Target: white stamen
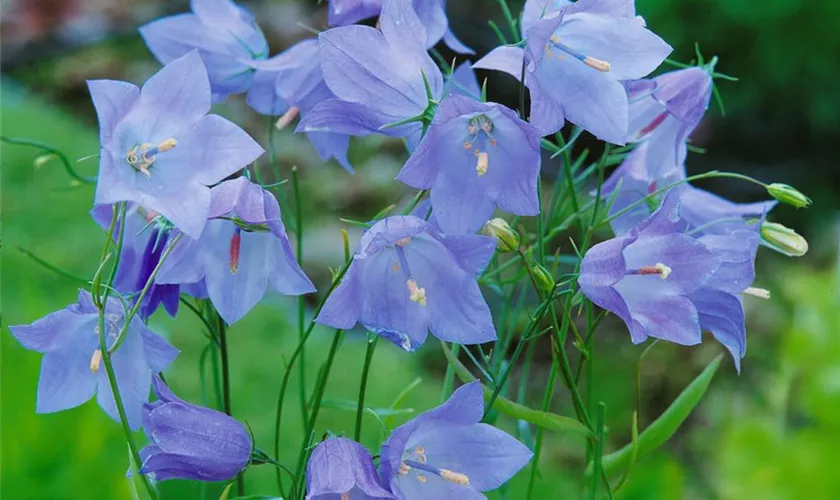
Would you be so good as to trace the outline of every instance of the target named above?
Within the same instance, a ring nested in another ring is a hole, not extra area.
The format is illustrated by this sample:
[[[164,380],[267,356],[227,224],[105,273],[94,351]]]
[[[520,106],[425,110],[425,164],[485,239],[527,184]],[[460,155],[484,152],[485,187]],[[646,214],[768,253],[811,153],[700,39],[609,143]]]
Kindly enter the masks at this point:
[[[286,111],[277,121],[275,124],[275,129],[281,130],[287,126],[296,118],[300,111],[299,107],[293,106]]]
[[[406,281],[410,300],[417,303],[421,306],[426,306],[426,293],[425,288],[418,287],[417,283],[414,279],[410,279]]]
[[[102,358],[102,353],[100,349],[96,349],[93,354],[90,360],[89,368],[91,372],[95,374],[99,369],[101,364]]]
[[[462,485],[469,485],[469,479],[466,475],[459,473],[454,472],[446,469],[440,469],[440,476],[444,479],[451,482]]]
[[[668,276],[672,273],[672,269],[668,266],[662,263],[656,263],[654,267],[659,271],[660,278],[664,280],[668,278]]]
[[[489,165],[489,158],[488,153],[484,152],[480,152],[476,150],[477,163],[476,164],[476,171],[479,178],[485,175],[488,169]]]

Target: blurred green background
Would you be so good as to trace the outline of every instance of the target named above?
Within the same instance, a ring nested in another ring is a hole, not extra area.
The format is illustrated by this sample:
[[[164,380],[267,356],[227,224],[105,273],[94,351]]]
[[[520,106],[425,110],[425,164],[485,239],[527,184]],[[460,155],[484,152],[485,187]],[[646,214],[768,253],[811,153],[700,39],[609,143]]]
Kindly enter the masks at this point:
[[[727,114],[713,106],[692,141],[709,151],[688,156],[689,171],[730,170],[797,186],[815,200],[811,210],[777,209],[770,218],[794,227],[812,243],[808,257],[788,260],[761,249],[756,284],[774,292],[771,302],[747,298],[749,350],[739,377],[727,360],[701,404],[666,446],[638,463],[620,497],[637,499],[827,499],[840,498],[840,482],[835,457],[840,449],[840,318],[837,253],[840,231],[838,200],[840,174],[835,151],[840,138],[840,93],[837,89],[840,3],[830,0],[681,0],[637,0],[637,7],[651,28],[675,47],[673,58],[688,63],[698,42],[705,56],[719,55],[717,70],[741,78],[739,83],[719,82]],[[73,302],[78,284],[43,268],[18,250],[23,248],[74,274],[91,277],[104,236],[88,217],[93,187],[73,184],[55,159],[36,166],[37,150],[2,144],[2,333],[0,337],[0,496],[17,499],[131,499],[126,478],[127,452],[119,427],[93,403],[54,415],[34,414],[40,355],[20,348],[5,326],[26,323]],[[110,77],[140,83],[158,68],[136,33],[137,26],[155,17],[187,10],[186,1],[4,0],[2,4],[2,134],[48,141],[74,159],[98,153],[95,116],[83,81]],[[292,165],[299,165],[305,194],[305,270],[323,288],[341,258],[340,217],[363,219],[411,193],[393,180],[403,158],[402,145],[376,138],[355,141],[350,155],[359,172],[350,177],[334,163],[322,164],[306,141],[287,130],[275,135],[281,176],[286,177]],[[230,333],[234,414],[249,423],[261,448],[271,449],[275,403],[283,368],[281,354],[289,355],[296,344],[295,301],[271,294],[246,319],[234,325]],[[594,398],[608,404],[609,451],[629,442],[634,366],[644,346],[633,346],[623,325],[608,317],[597,331]],[[412,356],[384,343],[377,350],[368,393],[369,406],[386,407],[417,378],[421,380],[401,406],[420,412],[438,404],[445,365],[434,342]],[[644,428],[722,348],[710,341],[697,349],[661,344],[646,359],[642,380],[641,423]],[[196,318],[184,313],[176,321],[160,313],[150,324],[183,351],[166,376],[177,393],[194,402],[203,402],[197,362],[205,341]],[[577,498],[582,490],[582,442],[577,438],[547,433],[535,498]],[[316,431],[351,432],[354,413],[339,409],[341,401],[355,401],[365,337],[356,331],[345,338],[328,385],[327,398],[335,403],[322,411]],[[324,7],[312,2],[275,1],[249,2],[276,53],[308,33],[296,23],[320,28],[324,25]],[[458,36],[483,54],[496,42],[486,22],[503,18],[492,0],[450,0],[448,11]],[[293,464],[303,433],[298,407],[298,379],[293,378],[285,412],[280,461]],[[532,373],[524,385],[515,372],[511,387],[524,386],[528,405],[539,407],[550,357],[548,344],[539,345]],[[268,123],[236,98],[215,110],[244,126],[264,145]],[[307,384],[311,387],[331,339],[329,331],[317,331],[307,350]],[[163,484],[164,498],[217,498],[221,484],[204,490],[192,483],[172,481]],[[273,471],[262,465],[245,474],[249,493],[273,494]],[[703,185],[741,202],[763,197],[749,185],[728,182]],[[490,97],[514,106],[516,89],[504,76],[490,74]],[[383,438],[377,422],[367,418],[362,442],[375,451]],[[494,497],[518,499],[527,481],[527,469]],[[572,415],[568,399],[559,384],[552,411]],[[77,164],[82,173],[95,174],[96,159]],[[545,162],[548,183],[557,164]],[[508,429],[528,437],[527,428]]]

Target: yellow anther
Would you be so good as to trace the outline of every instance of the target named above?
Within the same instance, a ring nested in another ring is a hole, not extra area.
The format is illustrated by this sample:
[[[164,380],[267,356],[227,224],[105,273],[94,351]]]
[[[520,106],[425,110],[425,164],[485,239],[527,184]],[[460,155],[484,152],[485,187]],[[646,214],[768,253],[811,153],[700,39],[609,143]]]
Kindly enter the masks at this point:
[[[395,243],[397,246],[404,247],[410,243],[411,241],[411,237],[406,237],[399,240]]]
[[[767,299],[771,299],[771,294],[769,290],[761,288],[749,287],[742,292],[742,293],[753,296],[758,298]]]
[[[414,279],[410,279],[406,281],[410,300],[417,303],[421,306],[426,306],[426,293],[425,288],[418,287],[417,283]]]
[[[164,152],[168,151],[172,149],[177,145],[177,141],[173,138],[169,138],[159,144],[157,148],[159,152]]]
[[[489,155],[485,152],[480,152],[476,151],[477,160],[476,167],[476,171],[479,178],[485,175],[488,169],[489,165]]]
[[[411,471],[411,467],[404,463],[401,463],[398,473],[400,475],[406,475]]]
[[[424,483],[427,482],[427,478],[426,477],[421,475],[417,475],[417,479],[420,483]]]
[[[95,374],[99,369],[101,364],[102,358],[102,353],[100,349],[96,349],[93,354],[90,360],[89,368],[91,373]]]
[[[489,141],[489,144],[492,146],[496,146],[497,144],[497,140],[493,138],[492,137]]]
[[[672,269],[668,266],[662,263],[656,263],[654,267],[659,271],[660,278],[664,280],[668,278],[672,271]]]
[[[440,476],[444,479],[451,482],[462,485],[469,485],[469,478],[464,474],[458,473],[445,469],[440,469]]]
[[[608,72],[611,70],[611,66],[608,62],[595,58],[588,56],[586,56],[583,61],[586,65],[599,71],[604,72]]]
[[[472,143],[469,141],[465,141],[463,147],[466,150],[470,150],[472,147]]]
[[[275,124],[275,129],[281,130],[287,126],[296,118],[299,113],[300,109],[294,105],[286,111],[277,121]]]

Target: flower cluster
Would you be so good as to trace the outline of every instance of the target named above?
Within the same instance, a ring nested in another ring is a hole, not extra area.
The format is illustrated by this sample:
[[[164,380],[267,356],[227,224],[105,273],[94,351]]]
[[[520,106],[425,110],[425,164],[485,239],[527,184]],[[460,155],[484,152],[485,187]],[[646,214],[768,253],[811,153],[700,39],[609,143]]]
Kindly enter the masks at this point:
[[[301,342],[286,366],[286,379],[316,322],[342,332],[358,325],[411,353],[425,343],[429,332],[443,342],[469,346],[500,340],[486,293],[491,289],[511,305],[519,288],[506,285],[528,278],[540,302],[510,359],[505,359],[512,333],[493,352],[504,368],[492,377],[465,347],[494,389],[475,381],[462,386],[442,405],[392,430],[380,448],[378,470],[365,446],[344,437],[329,437],[312,449],[315,421],[334,352],[319,376],[319,398],[301,400],[308,430],[299,454],[298,498],[478,499],[507,481],[530,461],[534,453],[515,438],[487,423],[483,393],[497,401],[524,342],[534,339],[541,320],[563,294],[567,316],[576,300],[587,300],[622,319],[634,344],[653,337],[684,345],[698,344],[707,330],[732,353],[738,371],[747,348],[743,296],[769,297],[769,291],[753,287],[757,249],[762,244],[788,255],[804,255],[808,243],[792,230],[765,220],[778,201],[803,208],[811,201],[789,185],[762,183],[746,176],[712,172],[707,176],[736,177],[763,185],[774,200],[740,205],[691,185],[685,169],[691,135],[701,122],[713,93],[716,60],[647,78],[672,51],[636,14],[633,0],[527,0],[519,22],[509,18],[517,43],[498,46],[475,63],[448,64],[429,54],[439,41],[460,54],[474,53],[451,32],[443,0],[331,0],[327,9],[330,28],[273,56],[253,15],[229,0],[192,0],[190,13],[161,18],[140,28],[141,36],[163,67],[141,86],[103,79],[88,82],[100,129],[100,165],[91,215],[108,234],[97,274],[75,304],[10,331],[25,348],[43,353],[36,411],[55,412],[80,405],[94,396],[108,415],[123,422],[137,471],[145,478],[226,481],[240,475],[251,464],[278,463],[256,447],[246,427],[231,417],[229,384],[225,382],[224,413],[179,400],[160,377],[179,352],[146,325],[160,305],[173,317],[183,302],[199,316],[228,376],[226,328],[247,316],[270,288],[283,295],[300,296],[316,292],[288,238],[277,197],[253,179],[263,148],[240,126],[209,112],[212,105],[239,93],[256,113],[277,117],[275,129],[299,120],[294,130],[305,134],[323,160],[333,159],[352,174],[348,151],[351,137],[378,134],[404,140],[410,154],[395,179],[420,192],[401,215],[381,215],[362,225],[366,228],[344,267],[328,287],[308,328],[300,298]],[[592,226],[609,223],[616,236],[573,255],[574,271],[561,275],[549,267],[545,249],[557,227],[558,193],[571,197],[578,221],[589,208],[575,206],[586,172],[603,171],[608,157],[621,165],[593,190]],[[611,157],[608,144],[601,160],[575,178],[579,166],[564,158],[568,182],[545,204],[539,182],[544,150],[567,155],[582,130],[623,149]],[[486,99],[473,68],[504,71],[520,80],[520,112]],[[509,403],[504,408],[522,424],[547,415]],[[603,435],[576,398],[576,411],[588,436]],[[139,451],[130,432],[142,424],[151,443]],[[358,435],[371,350],[365,364],[356,430]],[[553,321],[554,349],[564,349],[565,332]],[[519,225],[520,217],[537,217],[536,235]],[[567,145],[562,129],[567,120],[576,128]],[[377,16],[376,27],[353,24]],[[530,94],[530,113],[525,113],[525,88]],[[576,394],[576,382],[565,376],[570,392]],[[519,262],[519,273],[505,273]]]

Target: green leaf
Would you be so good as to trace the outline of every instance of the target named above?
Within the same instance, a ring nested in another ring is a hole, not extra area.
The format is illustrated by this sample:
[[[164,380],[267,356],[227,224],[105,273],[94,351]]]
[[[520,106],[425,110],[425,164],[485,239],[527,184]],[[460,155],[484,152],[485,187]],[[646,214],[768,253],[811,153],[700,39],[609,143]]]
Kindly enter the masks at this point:
[[[533,409],[514,402],[498,394],[492,408],[512,418],[525,421],[550,431],[567,432],[591,436],[590,430],[575,419]],[[444,353],[448,361],[453,366],[458,377],[464,382],[470,382],[476,379],[463,364],[456,358],[445,344],[441,342]],[[486,386],[482,386],[484,393],[485,399],[490,399],[494,392]]]
[[[229,495],[234,483],[230,482],[225,488],[219,498],[219,500],[228,500]]]
[[[723,354],[720,354],[688,385],[665,411],[638,436],[634,458],[634,447],[632,443],[626,445],[619,450],[603,457],[602,466],[605,473],[609,475],[625,470],[632,459],[638,459],[654,451],[668,440],[696,407],[708,388],[722,360]],[[587,475],[592,474],[592,463],[587,469]]]

